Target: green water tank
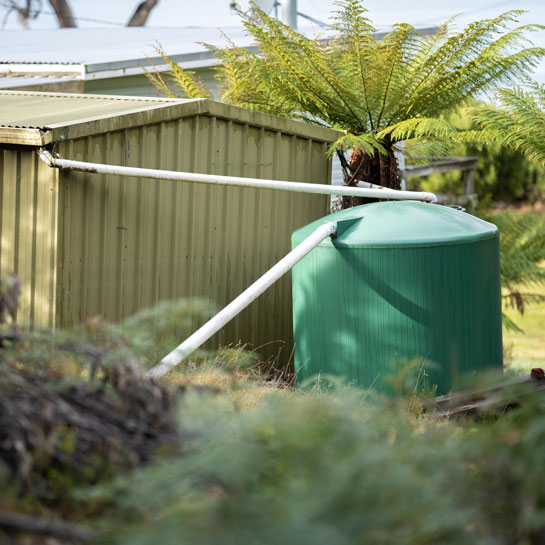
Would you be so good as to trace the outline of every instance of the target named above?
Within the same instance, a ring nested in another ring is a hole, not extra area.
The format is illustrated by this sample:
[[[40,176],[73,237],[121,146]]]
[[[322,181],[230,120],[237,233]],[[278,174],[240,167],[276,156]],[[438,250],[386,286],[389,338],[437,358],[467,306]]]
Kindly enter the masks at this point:
[[[461,378],[473,372],[502,367],[502,337],[499,258],[499,234],[496,226],[456,209],[421,202],[405,201],[373,203],[334,213],[295,231],[292,236],[292,247],[296,246],[320,225],[329,222],[339,222],[339,235],[333,239],[327,239],[309,253],[292,271],[295,355],[295,369],[299,380],[318,374],[331,374],[343,377],[349,382],[387,392],[391,391],[391,379],[405,362],[420,361],[427,375],[427,384],[437,386],[438,393],[446,393],[458,384]]]

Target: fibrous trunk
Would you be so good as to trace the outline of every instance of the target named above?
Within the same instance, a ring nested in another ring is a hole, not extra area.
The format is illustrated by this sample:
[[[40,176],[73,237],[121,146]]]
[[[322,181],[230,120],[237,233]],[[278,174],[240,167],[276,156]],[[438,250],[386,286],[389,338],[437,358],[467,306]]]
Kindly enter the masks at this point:
[[[358,182],[363,181],[382,186],[394,189],[401,189],[401,174],[399,168],[398,162],[392,147],[387,147],[387,154],[381,154],[377,152],[372,156],[363,151],[359,150],[354,150],[350,159],[345,165],[344,174],[344,184],[350,186],[356,186]],[[357,197],[343,196],[341,202],[341,208],[343,209],[376,201],[376,199],[370,199]]]

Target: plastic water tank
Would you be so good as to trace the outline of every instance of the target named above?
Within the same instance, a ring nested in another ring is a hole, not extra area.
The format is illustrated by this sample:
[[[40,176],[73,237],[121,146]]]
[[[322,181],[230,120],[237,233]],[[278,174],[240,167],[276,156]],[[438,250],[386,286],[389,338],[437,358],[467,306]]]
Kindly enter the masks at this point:
[[[318,374],[332,374],[344,377],[347,381],[386,392],[390,390],[390,377],[398,373],[400,362],[421,361],[429,385],[436,385],[439,393],[447,393],[461,377],[475,371],[502,367],[502,336],[499,258],[499,233],[495,226],[464,212],[447,207],[418,202],[407,201],[373,203],[334,213],[295,231],[292,236],[293,248],[321,224],[331,221],[343,226],[337,238],[324,240],[292,270],[295,355],[296,372],[299,380]]]

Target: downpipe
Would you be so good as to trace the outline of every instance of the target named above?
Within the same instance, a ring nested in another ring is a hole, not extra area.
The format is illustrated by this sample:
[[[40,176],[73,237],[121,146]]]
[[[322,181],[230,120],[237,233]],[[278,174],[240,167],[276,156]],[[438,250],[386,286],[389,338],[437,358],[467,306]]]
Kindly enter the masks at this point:
[[[374,186],[370,187],[360,187],[337,186],[317,184],[227,176],[202,174],[110,165],[69,160],[55,157],[48,150],[40,150],[39,155],[42,160],[51,167],[82,172],[144,178],[150,179],[200,183],[224,186],[233,186],[280,190],[296,192],[383,199],[400,200],[415,200],[433,203],[437,201],[437,197],[433,193],[404,191]],[[361,185],[367,184],[364,181]]]
[[[327,238],[337,235],[337,224],[330,222],[319,227],[283,258],[217,314],[166,356],[154,367],[146,373],[147,377],[156,378],[165,375],[215,334],[285,274],[314,248]]]
[[[295,192],[399,200],[418,200],[432,203],[437,202],[437,197],[432,193],[395,190],[360,181],[358,187],[332,186],[318,184],[201,174],[109,165],[69,160],[55,157],[49,151],[41,149],[39,153],[40,159],[51,167],[90,173],[145,178],[150,179],[200,183],[225,186],[232,186],[282,190]],[[214,335],[279,279],[314,248],[327,238],[336,236],[339,230],[344,232],[355,220],[345,220],[334,223],[330,222],[319,227],[296,247],[217,314],[166,356],[155,366],[146,373],[146,377],[155,378],[165,375]]]

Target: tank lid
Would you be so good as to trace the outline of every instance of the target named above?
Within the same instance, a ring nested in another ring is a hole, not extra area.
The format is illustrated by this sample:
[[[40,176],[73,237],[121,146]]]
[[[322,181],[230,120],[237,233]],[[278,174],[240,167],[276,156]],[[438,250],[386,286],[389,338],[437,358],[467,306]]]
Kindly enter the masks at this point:
[[[498,230],[496,226],[464,212],[452,208],[415,201],[390,201],[364,205],[336,212],[301,228],[293,233],[292,242],[299,243],[323,223],[357,219],[362,220],[345,224],[341,233],[334,240],[326,239],[319,246],[352,247],[399,247],[445,245],[472,242],[498,236]]]

